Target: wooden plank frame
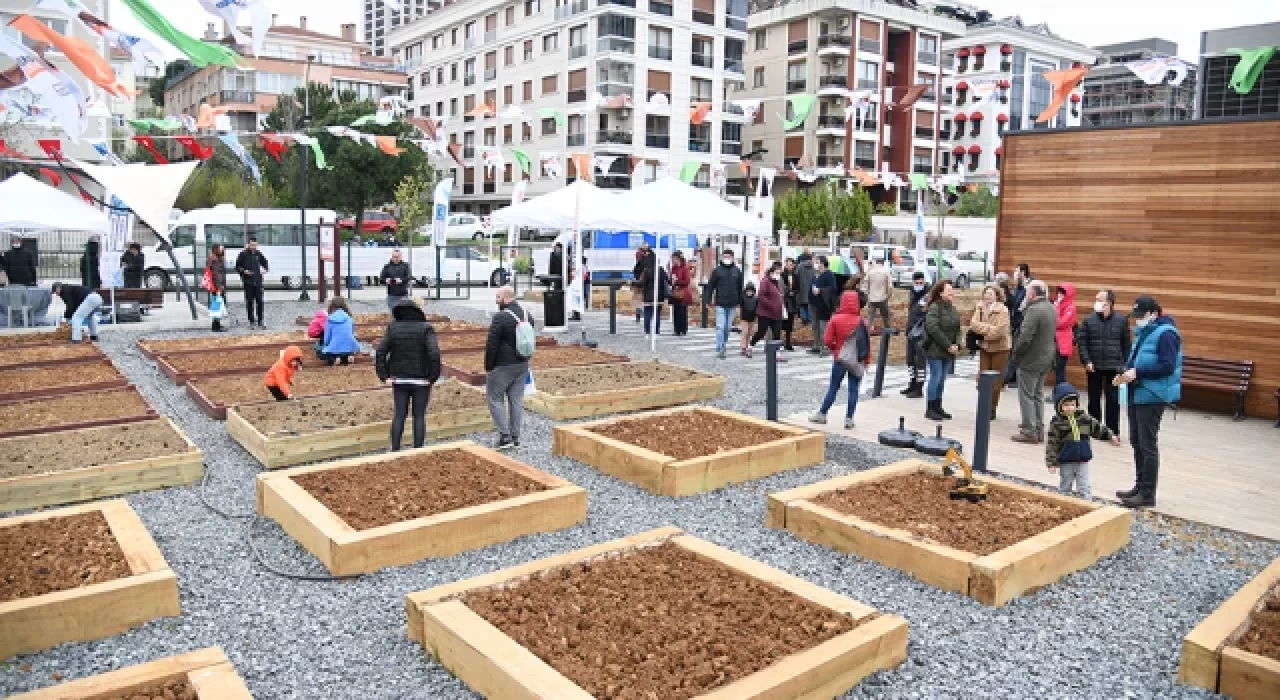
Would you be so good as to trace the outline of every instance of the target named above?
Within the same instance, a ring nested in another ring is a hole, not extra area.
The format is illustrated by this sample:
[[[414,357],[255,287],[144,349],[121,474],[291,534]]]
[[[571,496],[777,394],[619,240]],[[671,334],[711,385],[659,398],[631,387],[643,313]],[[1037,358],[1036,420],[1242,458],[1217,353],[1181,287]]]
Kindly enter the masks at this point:
[[[817,646],[786,657],[774,664],[699,698],[722,700],[778,698],[828,698],[842,694],[873,672],[897,666],[906,659],[908,628],[906,620],[891,614],[879,614],[872,608],[669,526],[407,595],[408,636],[421,644],[436,660],[473,690],[487,697],[531,699],[586,700],[592,696],[468,608],[458,597],[474,590],[514,584],[537,573],[572,564],[671,542],[709,560],[715,561],[740,573],[775,586],[861,622],[857,627]]]
[[[524,400],[526,408],[557,421],[599,416],[675,406],[718,398],[723,395],[725,377],[668,364],[670,366],[697,372],[701,376],[696,379],[631,388],[596,392],[567,396],[554,396],[542,391],[526,396]],[[543,374],[549,371],[574,371],[575,367],[555,370],[542,370]]]
[[[999,607],[1021,595],[1053,583],[1068,574],[1083,569],[1128,545],[1132,514],[1125,508],[1101,505],[993,478],[985,480],[992,488],[1020,492],[1036,498],[1089,508],[1090,512],[996,552],[984,556],[925,541],[911,532],[881,525],[816,504],[810,500],[819,494],[908,473],[940,471],[937,464],[911,459],[767,496],[766,526],[788,530],[805,540],[857,555],[906,572],[925,583],[972,597],[983,604]]]
[[[0,402],[19,400],[64,394],[73,392],[78,393],[97,390],[123,388],[129,384],[127,380],[107,357],[97,359],[80,360],[63,363],[63,365],[76,365],[103,364],[109,366],[115,373],[117,378],[109,381],[85,384],[77,384],[42,387],[25,391],[0,393]]]
[[[314,555],[335,575],[370,573],[386,567],[404,565],[427,558],[444,557],[534,533],[565,529],[587,520],[587,494],[583,488],[466,440],[398,452],[326,463],[258,475],[256,482],[257,512],[280,523],[284,530]],[[364,530],[354,529],[292,480],[294,476],[361,465],[374,466],[408,456],[458,448],[547,486],[547,490]]]
[[[167,417],[161,416],[154,420],[162,421],[175,431],[187,444],[188,450],[182,453],[129,460],[108,464],[56,472],[0,479],[0,512],[72,503],[142,491],[194,483],[202,478],[204,471],[204,457],[202,451],[175,425]],[[5,440],[14,438],[0,439],[0,454],[5,453]],[[105,426],[86,430],[111,430],[115,426]]]
[[[554,455],[571,457],[606,473],[661,495],[682,496],[702,493],[731,484],[753,480],[783,471],[816,465],[825,459],[825,436],[821,433],[706,406],[692,406],[653,411],[625,416],[620,420],[696,412],[717,415],[747,424],[753,424],[787,433],[786,437],[709,456],[680,460],[593,432],[592,427],[612,423],[618,418],[554,427],[552,451]]]
[[[131,576],[76,588],[0,603],[0,660],[19,654],[40,651],[68,641],[86,641],[112,636],[160,617],[181,615],[177,578],[141,521],[125,500],[117,499],[39,512],[0,520],[0,528],[62,516],[100,511],[107,522],[129,565]]]
[[[168,353],[157,356],[154,361],[158,370],[175,384],[182,385],[193,379],[211,378],[247,374],[265,374],[272,364],[219,369],[204,371],[186,371],[178,369],[170,362],[170,358],[177,356],[209,355],[221,353],[226,349],[214,349],[212,350],[186,351],[179,353]],[[309,363],[309,369],[323,368],[324,364],[316,358],[314,353],[304,349],[304,361]],[[349,358],[352,364],[370,364],[373,360],[366,354],[356,353]],[[234,350],[254,349],[238,347]]]
[[[27,428],[9,431],[0,431],[0,438],[15,437],[68,430],[126,424],[155,418],[158,415],[154,409],[149,407],[143,414],[110,419],[106,419],[91,421],[71,422],[55,425]],[[34,400],[67,398],[81,396],[86,400],[90,400],[92,394],[103,392],[83,392],[78,391],[65,394],[38,398]],[[124,388],[105,390],[110,392],[123,391],[138,393],[135,385],[129,384]],[[30,401],[34,399],[19,399],[11,401],[0,401],[0,405]]]
[[[66,363],[81,362],[91,362],[105,360],[107,356],[96,343],[87,340],[83,346],[70,346],[94,350],[85,354],[61,359],[50,359],[20,362],[14,362],[9,358],[0,353],[0,371],[22,368],[45,367],[58,366]],[[42,347],[50,348],[67,346],[62,344],[52,345],[23,345],[10,348],[10,350],[24,350]]]
[[[442,374],[454,378],[463,383],[475,386],[485,386],[487,372],[472,372],[458,368],[450,364],[449,360],[446,356],[442,363]],[[601,355],[598,359],[570,365],[560,365],[550,369],[562,369],[580,367],[585,367],[593,365],[631,362],[629,357],[597,350]],[[461,354],[462,351],[452,350],[452,355]],[[551,342],[544,345],[551,345],[555,343],[554,339],[548,338]]]
[[[227,409],[226,427],[229,435],[266,468],[273,469],[387,449],[390,445],[390,420],[351,426],[345,426],[299,435],[264,435],[241,415],[240,406],[253,404],[242,404]],[[475,408],[427,414],[427,438],[434,441],[487,430],[493,427],[492,418],[486,404]],[[304,401],[338,394],[303,397]],[[466,391],[473,391],[482,396],[479,390],[466,386]],[[385,391],[382,387],[361,391]]]
[[[1239,699],[1272,699],[1280,696],[1280,662],[1227,645],[1237,640],[1247,629],[1250,615],[1259,607],[1268,594],[1280,584],[1280,559],[1277,559],[1219,606],[1183,638],[1178,681]]]
[[[104,696],[117,697],[153,684],[183,677],[202,700],[252,700],[252,696],[220,646],[202,649],[72,681],[16,696],[13,700],[90,700]]]

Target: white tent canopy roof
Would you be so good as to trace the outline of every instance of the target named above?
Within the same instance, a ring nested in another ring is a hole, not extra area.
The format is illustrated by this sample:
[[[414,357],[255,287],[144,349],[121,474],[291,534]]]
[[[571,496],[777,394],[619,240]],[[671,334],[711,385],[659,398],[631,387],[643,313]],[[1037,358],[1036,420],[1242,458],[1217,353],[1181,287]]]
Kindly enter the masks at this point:
[[[23,173],[18,173],[0,184],[0,229],[33,231],[48,230],[84,231],[106,235],[110,225],[108,216],[102,211],[87,204],[79,198],[40,182]]]
[[[494,224],[521,227],[571,230],[574,224],[575,208],[578,208],[579,226],[583,229],[603,228],[594,224],[593,220],[600,212],[617,207],[622,197],[598,188],[584,180],[580,179],[560,189],[493,212],[490,219]]]
[[[152,165],[138,164],[114,166],[93,165],[76,160],[76,165],[97,182],[107,191],[117,196],[145,223],[152,228],[161,239],[168,243],[168,225],[170,213],[177,198],[194,169],[199,165],[200,161],[194,160],[169,165]]]
[[[708,191],[684,183],[674,178],[659,178],[653,182],[623,194],[617,205],[611,208],[611,212],[616,214],[617,220],[607,219],[597,228],[627,230],[639,230],[662,234],[735,235],[758,236],[767,234],[772,229],[772,221],[765,223]]]

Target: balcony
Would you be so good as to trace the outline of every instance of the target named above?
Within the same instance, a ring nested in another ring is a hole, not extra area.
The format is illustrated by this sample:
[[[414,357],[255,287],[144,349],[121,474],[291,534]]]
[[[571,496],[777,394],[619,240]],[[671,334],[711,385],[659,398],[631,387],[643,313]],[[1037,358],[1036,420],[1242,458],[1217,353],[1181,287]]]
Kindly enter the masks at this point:
[[[855,130],[855,134],[859,131],[874,134],[879,131],[879,126],[877,120],[872,120],[864,119],[861,125],[861,130]]]
[[[745,75],[745,65],[743,59],[729,58],[724,58],[724,71],[741,75]]]
[[[931,141],[935,139],[935,131],[931,128],[916,126],[914,132],[916,139],[923,139]]]
[[[692,65],[696,67],[709,68],[714,68],[714,57],[709,54],[692,53],[690,60]]]
[[[658,134],[646,133],[646,147],[653,148],[668,149],[670,146],[670,138],[669,134]]]
[[[854,165],[865,170],[874,171],[876,163],[874,158],[858,157],[854,159]]]
[[[881,43],[878,39],[860,38],[858,42],[858,50],[862,52],[879,55],[881,54]]]
[[[843,169],[844,160],[842,155],[824,154],[820,154],[815,157],[815,165],[819,168],[839,168]]]
[[[586,140],[586,133],[571,133],[566,136],[566,147],[581,147],[585,146]]]
[[[692,153],[711,153],[711,139],[700,139],[690,138],[688,141],[688,151]]]
[[[721,110],[722,114],[741,117],[745,116],[745,112],[742,108],[731,102],[725,102],[722,106]]]
[[[634,39],[617,37],[603,37],[598,39],[597,50],[602,53],[611,52],[634,54]]]
[[[585,57],[587,54],[587,45],[577,45],[573,46],[569,46],[568,55],[569,60],[573,60]]]
[[[581,88],[579,89],[572,89],[567,92],[567,102],[571,104],[585,102],[587,98],[587,92],[585,88]]]
[[[632,181],[631,176],[624,174],[606,174],[595,176],[594,181],[595,186],[602,189],[615,190],[627,190],[631,188]]]
[[[692,18],[694,22],[710,26],[715,26],[715,17],[713,13],[694,9],[692,12]]]
[[[256,92],[252,91],[232,90],[224,90],[219,92],[219,104],[225,105],[228,104],[256,104]]]
[[[596,137],[596,144],[603,144],[632,145],[633,137],[631,131],[611,130],[598,130]]]
[[[729,155],[742,156],[742,146],[740,142],[722,141],[721,152],[724,155]]]
[[[819,77],[819,83],[818,96],[836,96],[846,94],[848,82],[846,75],[823,75]]]
[[[648,7],[651,13],[670,17],[673,16],[673,4],[669,2],[659,2],[655,0],[650,0]]]
[[[879,83],[878,79],[859,78],[856,82],[856,86],[858,90],[862,90],[879,91]]]
[[[648,48],[648,54],[649,58],[668,61],[672,60],[672,51],[671,47],[658,46],[650,45]]]
[[[847,56],[852,45],[852,38],[846,35],[830,34],[820,35],[817,41],[818,51],[818,56]]]
[[[496,68],[491,68],[484,71],[484,82],[491,82],[496,80],[496,76],[497,72]]]
[[[804,92],[807,86],[807,81],[803,79],[799,80],[787,80],[786,87],[788,93]]]
[[[935,66],[938,64],[938,55],[936,52],[920,51],[917,54],[917,63],[922,65]]]
[[[843,136],[846,132],[846,122],[843,116],[831,114],[823,114],[818,117],[817,133],[820,135],[833,136]]]
[[[788,44],[788,55],[807,52],[808,47],[808,43],[807,39],[802,39],[800,40],[790,41]]]
[[[483,194],[496,194],[496,181],[485,181],[483,184]]]
[[[610,97],[622,95],[634,96],[634,89],[631,85],[616,83],[598,83],[596,91],[604,97]]]

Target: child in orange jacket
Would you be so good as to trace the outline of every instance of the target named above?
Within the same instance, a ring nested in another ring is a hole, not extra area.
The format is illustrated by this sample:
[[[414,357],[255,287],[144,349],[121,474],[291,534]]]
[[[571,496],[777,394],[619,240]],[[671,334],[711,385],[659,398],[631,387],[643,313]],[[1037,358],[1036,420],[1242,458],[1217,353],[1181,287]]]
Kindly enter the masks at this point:
[[[295,372],[301,368],[303,362],[301,350],[296,346],[290,345],[282,350],[279,358],[267,372],[264,378],[264,383],[275,399],[279,401],[288,400],[293,398],[291,389]]]

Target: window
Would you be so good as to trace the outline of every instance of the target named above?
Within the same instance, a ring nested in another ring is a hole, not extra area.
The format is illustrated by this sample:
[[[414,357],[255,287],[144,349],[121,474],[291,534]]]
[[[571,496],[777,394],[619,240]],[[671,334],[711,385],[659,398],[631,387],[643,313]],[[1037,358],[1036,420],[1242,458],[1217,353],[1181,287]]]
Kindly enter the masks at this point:
[[[751,145],[752,161],[759,161],[763,159],[764,155],[762,152],[764,148],[762,140],[752,140]]]
[[[504,66],[511,66],[515,64],[514,57],[514,46],[508,46],[504,48]]]
[[[510,124],[508,124],[503,126],[503,141],[504,145],[509,145],[513,143],[513,126]]]
[[[1009,129],[1023,129],[1024,104],[1026,52],[1021,50],[1015,50],[1013,56],[1013,77],[1011,81],[1010,102],[1010,116]]]
[[[533,81],[524,81],[522,85],[522,100],[527,102],[533,99]]]
[[[1031,75],[1028,110],[1028,114],[1037,116],[1047,108],[1052,100],[1052,86],[1041,74],[1057,69],[1054,64],[1040,61],[1031,60]],[[1031,128],[1048,128],[1052,122],[1044,122],[1042,123],[1033,123]]]
[[[917,39],[918,43],[918,51],[925,52],[936,54],[938,50],[938,39],[935,37],[923,35],[918,35]]]
[[[857,68],[857,89],[878,89],[879,85],[879,76],[880,68],[879,64],[867,61],[858,61]]]
[[[438,50],[441,46],[443,42],[443,35],[434,35],[431,40],[431,48],[434,50]]]
[[[513,101],[513,85],[506,85],[503,89],[503,106],[510,105]]]
[[[557,90],[558,75],[551,75],[542,77],[542,84],[541,95],[555,94]]]
[[[476,29],[476,22],[472,21],[465,24],[464,33],[465,39],[469,41],[476,39],[477,34]]]
[[[419,75],[419,87],[426,87],[430,85],[430,72],[424,72]]]
[[[558,33],[544,35],[542,38],[542,49],[543,53],[552,53],[558,49]]]
[[[485,146],[490,147],[496,146],[496,127],[490,127],[485,129],[483,137]]]
[[[540,0],[525,0],[524,5],[524,16],[529,17],[539,12],[540,12]]]
[[[497,51],[485,54],[484,75],[484,80],[488,82],[496,79],[497,55]]]
[[[569,58],[573,59],[582,57],[586,55],[587,29],[587,25],[583,24],[570,29],[569,34]]]
[[[444,70],[443,66],[436,68],[436,81],[437,85],[443,85],[445,81],[444,78]]]
[[[709,102],[713,101],[712,88],[712,81],[707,79],[695,78],[690,78],[690,101]]]
[[[758,51],[767,50],[767,30],[763,29],[753,31],[754,43],[754,50]]]
[[[476,80],[476,59],[472,58],[473,59],[467,59],[464,64],[464,86],[468,86],[474,84]]]
[[[668,0],[649,0],[649,11],[654,14],[671,17],[674,13],[672,3]]]
[[[749,11],[748,0],[726,0],[725,19],[725,25],[728,29],[745,32],[748,28],[748,17]]]
[[[672,56],[672,34],[671,29],[650,25],[648,31],[648,57],[663,60],[671,60]]]
[[[743,58],[745,47],[745,42],[737,39],[726,38],[723,43],[724,57],[723,69],[736,73],[745,73],[745,66]]]
[[[183,225],[175,228],[170,235],[170,239],[172,246],[176,249],[183,248],[194,245],[195,239],[195,225]]]
[[[450,98],[450,116],[458,116],[458,102],[457,98]]]
[[[533,139],[532,125],[528,123],[522,123],[522,141],[525,143],[530,143]]]
[[[525,41],[523,45],[523,59],[525,62],[529,62],[533,60],[534,53],[533,52],[533,40],[530,39]]]
[[[765,86],[765,71],[764,67],[755,67],[753,71],[753,88],[761,88]]]
[[[451,46],[458,46],[458,30],[455,26],[455,28],[451,29]]]
[[[514,25],[515,21],[515,6],[510,6],[505,9],[505,26],[509,27]]]
[[[714,40],[709,37],[695,35],[692,37],[691,50],[691,61],[693,66],[707,68],[714,68]]]
[[[444,105],[443,101],[438,101],[436,104],[436,108],[435,113],[439,116],[444,116]]]
[[[612,14],[606,14],[598,17],[597,37],[622,37],[635,39],[635,21],[634,17]]]
[[[715,26],[715,0],[693,0],[692,5],[692,18],[694,22],[712,26]]]
[[[456,82],[458,79],[458,63],[453,63],[450,67],[450,78],[451,82]]]
[[[554,118],[545,118],[541,120],[541,136],[554,136],[556,133],[556,122]]]

